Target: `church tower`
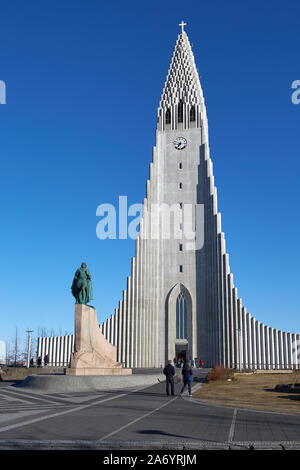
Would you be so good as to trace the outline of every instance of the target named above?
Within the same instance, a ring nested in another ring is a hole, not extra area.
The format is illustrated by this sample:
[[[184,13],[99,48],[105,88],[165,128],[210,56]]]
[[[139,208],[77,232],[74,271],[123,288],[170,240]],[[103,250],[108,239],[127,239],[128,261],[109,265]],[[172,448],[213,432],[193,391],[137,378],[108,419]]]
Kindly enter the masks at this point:
[[[264,325],[247,313],[234,285],[225,246],[225,238],[221,228],[221,216],[217,208],[217,192],[214,182],[212,162],[210,158],[206,109],[202,90],[190,43],[182,22],[157,111],[156,137],[145,198],[143,202],[144,212],[140,222],[140,233],[135,243],[135,255],[131,263],[131,274],[127,279],[127,287],[115,313],[100,326],[102,332],[111,343],[117,346],[117,360],[129,367],[160,367],[168,360],[180,356],[190,360],[202,358],[206,367],[222,364],[229,367],[270,368],[286,368],[290,365],[299,366],[299,335],[279,331]],[[160,209],[153,216],[153,207]],[[196,232],[196,243],[191,237]]]

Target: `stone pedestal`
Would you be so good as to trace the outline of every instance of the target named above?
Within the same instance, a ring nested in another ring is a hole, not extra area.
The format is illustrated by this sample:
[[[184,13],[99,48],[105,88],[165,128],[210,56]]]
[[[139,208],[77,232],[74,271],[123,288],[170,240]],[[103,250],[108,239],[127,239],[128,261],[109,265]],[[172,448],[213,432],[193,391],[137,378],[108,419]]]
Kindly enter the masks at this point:
[[[97,319],[97,313],[94,308],[83,304],[75,304],[75,351],[71,357],[71,367],[65,371],[67,375],[132,375],[132,369],[123,369],[121,363],[116,362],[116,347],[106,340],[100,330]]]

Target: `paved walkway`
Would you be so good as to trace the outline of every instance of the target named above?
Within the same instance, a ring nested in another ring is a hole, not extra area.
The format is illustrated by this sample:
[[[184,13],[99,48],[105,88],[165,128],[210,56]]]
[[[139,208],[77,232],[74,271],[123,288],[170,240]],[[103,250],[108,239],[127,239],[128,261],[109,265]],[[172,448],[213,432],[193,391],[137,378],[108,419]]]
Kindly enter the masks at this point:
[[[247,448],[300,449],[300,416],[267,412],[259,412],[241,409],[224,407],[207,404],[186,396],[166,397],[165,392],[165,384],[161,383],[133,390],[108,392],[60,393],[42,394],[26,391],[2,382],[0,386],[0,449],[25,448],[111,448],[159,449],[163,448],[174,449],[210,449]],[[181,384],[177,384],[174,391],[179,394]],[[194,382],[194,387],[199,386],[199,382]],[[204,371],[199,373],[200,377],[205,375]]]

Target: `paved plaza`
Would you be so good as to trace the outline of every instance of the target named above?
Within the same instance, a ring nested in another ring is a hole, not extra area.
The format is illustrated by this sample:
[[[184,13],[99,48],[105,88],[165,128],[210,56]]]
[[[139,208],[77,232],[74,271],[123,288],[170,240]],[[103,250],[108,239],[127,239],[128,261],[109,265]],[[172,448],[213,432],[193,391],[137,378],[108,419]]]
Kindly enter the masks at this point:
[[[253,411],[205,404],[187,396],[179,397],[181,384],[175,384],[175,397],[165,395],[165,383],[125,390],[100,392],[52,393],[38,393],[3,382],[0,385],[0,449],[41,449],[45,448],[64,449],[80,449],[84,448],[97,449],[111,448],[156,449],[166,448],[173,449],[242,449],[247,448],[300,449],[300,415]],[[194,381],[194,387],[199,387],[206,371],[198,371],[198,382]]]

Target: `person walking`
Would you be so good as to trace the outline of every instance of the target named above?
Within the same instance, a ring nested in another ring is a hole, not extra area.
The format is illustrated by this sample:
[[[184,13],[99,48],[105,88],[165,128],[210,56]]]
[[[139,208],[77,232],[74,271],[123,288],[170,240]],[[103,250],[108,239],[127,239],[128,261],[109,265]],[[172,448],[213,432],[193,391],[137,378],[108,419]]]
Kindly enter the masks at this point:
[[[192,377],[193,371],[192,373],[192,368],[188,362],[186,362],[182,370],[183,381],[183,385],[180,394],[181,397],[185,389],[186,385],[188,385],[188,388],[189,396],[191,396],[191,383],[193,379]]]
[[[171,360],[169,360],[163,371],[163,373],[166,377],[166,393],[169,397],[170,387],[171,389],[171,395],[174,396],[174,381],[175,369],[173,365]]]

